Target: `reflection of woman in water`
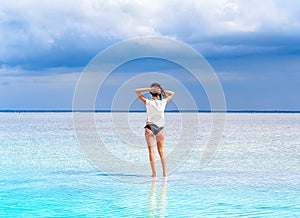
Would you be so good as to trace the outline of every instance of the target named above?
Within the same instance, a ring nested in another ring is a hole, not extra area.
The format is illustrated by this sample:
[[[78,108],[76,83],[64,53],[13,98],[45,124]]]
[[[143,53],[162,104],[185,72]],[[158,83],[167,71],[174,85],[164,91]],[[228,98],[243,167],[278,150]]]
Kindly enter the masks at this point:
[[[166,161],[164,153],[164,129],[163,131],[164,123],[164,111],[167,103],[169,103],[171,99],[174,95],[174,92],[166,90],[163,90],[159,83],[152,83],[150,88],[141,88],[134,90],[139,98],[146,106],[147,116],[147,120],[145,128],[145,136],[148,147],[151,168],[152,170],[152,177],[156,177],[155,157],[154,148],[154,138],[156,139],[157,147],[160,157],[162,165],[163,173],[164,178],[167,176],[166,171]],[[142,95],[142,92],[148,92],[152,95],[152,99],[150,100],[146,98]]]
[[[152,180],[150,196],[149,201],[149,210],[147,216],[148,217],[164,217],[164,216],[166,213],[165,208],[167,201],[166,193],[167,191],[167,180],[165,177],[163,180],[162,186],[160,192],[160,194],[157,198],[156,193],[156,179],[154,179]]]

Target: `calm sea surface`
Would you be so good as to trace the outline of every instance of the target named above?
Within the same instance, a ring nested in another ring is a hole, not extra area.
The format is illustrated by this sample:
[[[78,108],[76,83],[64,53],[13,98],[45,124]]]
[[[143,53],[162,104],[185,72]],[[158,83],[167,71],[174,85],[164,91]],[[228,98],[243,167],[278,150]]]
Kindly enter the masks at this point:
[[[215,135],[211,128],[213,116],[211,113],[166,113],[165,144],[169,177],[165,179],[159,177],[155,180],[149,179],[150,171],[146,144],[143,138],[145,113],[99,113],[95,114],[94,128],[90,126],[82,114],[80,127],[74,128],[72,113],[0,113],[0,217],[209,217],[300,217],[300,114],[270,113],[227,113],[221,136],[221,142],[209,160],[207,165],[201,165],[202,154],[208,150],[207,143]],[[159,159],[157,159],[158,174],[161,175]],[[93,128],[97,129],[97,137],[91,134]]]

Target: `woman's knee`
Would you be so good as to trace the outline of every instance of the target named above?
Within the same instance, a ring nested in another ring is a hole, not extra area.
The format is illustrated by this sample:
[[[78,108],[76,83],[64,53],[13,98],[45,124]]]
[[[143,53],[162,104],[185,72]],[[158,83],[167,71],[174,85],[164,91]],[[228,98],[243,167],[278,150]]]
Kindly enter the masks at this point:
[[[155,154],[154,149],[149,149],[149,155],[150,161],[154,161],[155,159]]]
[[[164,148],[162,147],[158,147],[158,152],[160,156],[163,156],[164,154]]]

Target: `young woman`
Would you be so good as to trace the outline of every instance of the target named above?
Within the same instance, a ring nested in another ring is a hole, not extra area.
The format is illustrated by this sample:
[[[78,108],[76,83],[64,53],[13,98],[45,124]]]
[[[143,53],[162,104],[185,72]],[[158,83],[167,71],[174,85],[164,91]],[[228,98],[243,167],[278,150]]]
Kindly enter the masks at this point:
[[[159,83],[152,83],[150,88],[141,88],[134,90],[139,98],[146,106],[147,115],[147,119],[145,129],[145,136],[148,147],[150,163],[152,171],[152,177],[156,177],[155,157],[154,144],[154,139],[155,137],[159,155],[161,160],[163,172],[163,176],[165,177],[167,176],[166,171],[166,160],[164,152],[164,129],[163,131],[164,123],[164,111],[167,103],[169,103],[174,95],[174,92],[167,90],[163,90]],[[141,94],[144,92],[148,92],[152,95],[152,99],[150,100],[146,98]]]

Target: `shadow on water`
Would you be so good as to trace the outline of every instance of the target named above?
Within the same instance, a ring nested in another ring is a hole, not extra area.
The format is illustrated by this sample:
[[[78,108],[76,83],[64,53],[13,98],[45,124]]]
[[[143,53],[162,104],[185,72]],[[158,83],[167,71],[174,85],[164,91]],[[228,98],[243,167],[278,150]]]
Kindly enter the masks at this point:
[[[138,177],[142,178],[146,177],[144,175],[136,174],[112,174],[98,173],[97,176],[110,177],[131,177],[135,178]]]

